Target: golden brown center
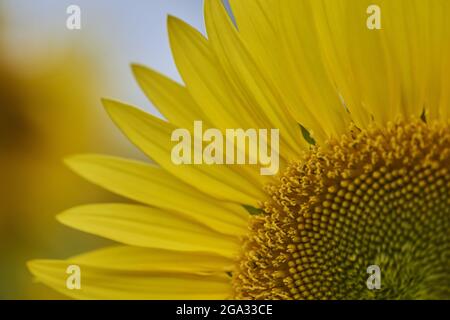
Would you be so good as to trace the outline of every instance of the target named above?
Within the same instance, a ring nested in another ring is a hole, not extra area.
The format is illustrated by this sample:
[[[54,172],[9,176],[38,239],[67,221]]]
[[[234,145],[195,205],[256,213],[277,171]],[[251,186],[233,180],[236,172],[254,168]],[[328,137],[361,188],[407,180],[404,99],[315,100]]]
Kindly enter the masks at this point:
[[[391,124],[384,128],[372,127],[362,131],[354,127],[342,138],[328,142],[323,148],[313,147],[302,159],[291,164],[279,179],[278,184],[266,187],[271,199],[264,203],[264,213],[251,218],[249,235],[244,239],[242,253],[233,278],[234,299],[382,299],[403,298],[407,299],[450,298],[450,127],[448,123],[425,123],[418,120]],[[381,285],[380,289],[369,289],[367,285],[369,275],[367,268],[373,265],[379,266]]]

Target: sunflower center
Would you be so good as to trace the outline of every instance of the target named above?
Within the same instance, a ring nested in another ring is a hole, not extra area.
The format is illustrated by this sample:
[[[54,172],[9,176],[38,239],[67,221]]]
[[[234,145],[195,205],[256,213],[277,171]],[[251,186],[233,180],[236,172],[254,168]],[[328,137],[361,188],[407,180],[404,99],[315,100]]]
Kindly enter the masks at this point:
[[[354,128],[338,140],[329,141],[323,148],[315,147],[304,155],[303,159],[291,164],[281,176],[277,185],[268,186],[269,200],[264,203],[264,213],[250,218],[250,232],[244,240],[241,256],[233,277],[234,298],[247,299],[409,299],[450,298],[450,127],[448,123],[427,124],[419,120],[392,124],[383,128],[373,127],[362,131]],[[380,267],[380,289],[368,288],[368,266]]]

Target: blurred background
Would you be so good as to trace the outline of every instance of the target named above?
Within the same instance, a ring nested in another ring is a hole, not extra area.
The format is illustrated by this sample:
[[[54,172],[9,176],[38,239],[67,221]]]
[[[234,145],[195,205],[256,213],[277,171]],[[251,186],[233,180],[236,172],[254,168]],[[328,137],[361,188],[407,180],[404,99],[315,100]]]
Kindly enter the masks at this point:
[[[62,160],[65,156],[78,153],[104,153],[139,159],[144,157],[120,133],[109,119],[100,104],[100,97],[114,98],[134,105],[154,114],[158,114],[139,89],[132,76],[129,66],[132,61],[145,64],[175,79],[180,80],[171,56],[166,27],[166,15],[171,14],[179,17],[204,32],[202,0],[75,0],[0,0],[0,299],[63,299],[64,297],[39,284],[35,284],[25,266],[26,261],[35,258],[64,258],[105,245],[107,241],[68,228],[57,223],[54,218],[56,214],[70,207],[86,203],[121,200],[115,196],[94,186],[75,175],[63,165]],[[66,28],[67,8],[71,5],[78,5],[81,10],[81,30],[70,30]]]

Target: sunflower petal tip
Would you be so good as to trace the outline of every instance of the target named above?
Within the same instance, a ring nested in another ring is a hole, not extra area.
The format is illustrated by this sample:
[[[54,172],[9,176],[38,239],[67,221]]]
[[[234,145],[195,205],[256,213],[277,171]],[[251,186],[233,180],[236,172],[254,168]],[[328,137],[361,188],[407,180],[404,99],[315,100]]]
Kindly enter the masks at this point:
[[[114,105],[114,101],[112,99],[106,98],[102,97],[104,98],[101,98],[101,102],[104,108],[108,111],[109,108]]]
[[[119,102],[112,99],[104,98],[103,97],[101,101],[105,110],[111,119],[115,122],[117,121],[115,120],[120,120],[120,116],[124,110],[128,107],[128,108],[132,108],[131,107],[125,104]]]
[[[103,107],[109,116],[113,119],[113,117],[115,106],[112,100],[107,98],[101,98],[101,102],[103,106]]]
[[[78,161],[84,155],[78,154],[72,154],[74,155],[69,155],[64,157],[63,160],[64,164],[68,165],[66,166],[71,166],[74,162]]]
[[[179,31],[183,31],[190,30],[194,29],[191,25],[186,22],[178,17],[170,15],[168,15],[167,18],[167,26],[169,34],[169,40],[171,40],[176,32]]]
[[[55,218],[59,223],[68,227],[77,229],[76,225],[77,226],[80,220],[83,216],[83,213],[85,213],[87,208],[90,208],[95,205],[82,205],[74,207],[73,207],[63,211],[56,215]]]
[[[130,67],[134,75],[136,76],[137,73],[140,73],[148,69],[147,67],[139,63],[136,63],[134,62],[130,64]]]
[[[56,215],[56,218],[55,216],[56,221],[60,223],[65,226],[69,226],[70,228],[70,223],[72,215],[69,208],[69,210],[64,211]]]
[[[177,17],[173,15],[169,14],[167,16],[167,22],[168,26],[170,26],[177,23],[181,22],[181,20]]]
[[[43,266],[43,265],[47,260],[38,259],[34,259],[32,260],[26,261],[26,266],[28,270],[35,278],[34,278],[36,282],[38,279],[39,269],[40,269],[39,267]]]
[[[30,261],[26,261],[26,266],[28,270],[32,273],[33,273],[33,269],[35,264],[37,260],[28,260]]]
[[[70,155],[63,158],[63,163],[69,168],[74,171],[78,171],[76,170],[80,164],[86,162],[89,158],[93,156],[94,155],[86,154],[72,154],[74,155]]]
[[[72,155],[64,158],[63,157],[63,162],[65,166],[71,170],[76,173],[77,172],[77,168],[80,161],[81,157],[80,155]]]
[[[139,85],[144,91],[145,93],[145,84],[147,83],[148,79],[153,77],[155,73],[152,69],[144,65],[137,63],[133,63],[130,65],[132,72],[132,73],[135,79]]]

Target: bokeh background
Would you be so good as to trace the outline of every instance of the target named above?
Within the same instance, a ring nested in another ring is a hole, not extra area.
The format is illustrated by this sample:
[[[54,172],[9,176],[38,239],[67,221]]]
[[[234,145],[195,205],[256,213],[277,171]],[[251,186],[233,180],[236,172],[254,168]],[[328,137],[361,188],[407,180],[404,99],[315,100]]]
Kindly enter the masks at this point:
[[[0,299],[63,299],[64,297],[39,284],[34,283],[26,268],[26,261],[35,258],[64,258],[105,245],[106,241],[68,228],[57,223],[54,218],[56,214],[72,206],[93,202],[120,200],[115,196],[92,185],[77,176],[64,166],[62,159],[66,156],[78,153],[104,153],[139,159],[144,157],[120,133],[108,118],[100,103],[100,97],[114,98],[140,107],[154,114],[159,114],[138,88],[129,68],[131,61],[145,64],[175,79],[180,80],[171,56],[166,27],[167,14],[178,16],[204,32],[202,0],[35,0],[0,0]],[[81,30],[66,29],[67,7],[74,4],[81,8]]]

